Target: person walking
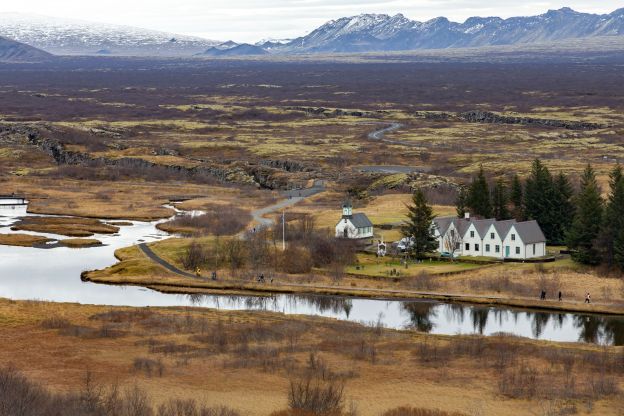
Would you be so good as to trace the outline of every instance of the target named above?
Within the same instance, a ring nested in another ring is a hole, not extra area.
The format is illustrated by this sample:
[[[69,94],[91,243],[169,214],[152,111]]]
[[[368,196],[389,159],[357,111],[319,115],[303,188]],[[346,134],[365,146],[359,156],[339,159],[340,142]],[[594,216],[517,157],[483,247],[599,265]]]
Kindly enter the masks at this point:
[[[589,292],[587,292],[585,298],[585,303],[587,304],[591,303],[591,296]]]
[[[562,293],[563,292],[559,291],[558,295],[558,299],[561,303],[562,299]]]

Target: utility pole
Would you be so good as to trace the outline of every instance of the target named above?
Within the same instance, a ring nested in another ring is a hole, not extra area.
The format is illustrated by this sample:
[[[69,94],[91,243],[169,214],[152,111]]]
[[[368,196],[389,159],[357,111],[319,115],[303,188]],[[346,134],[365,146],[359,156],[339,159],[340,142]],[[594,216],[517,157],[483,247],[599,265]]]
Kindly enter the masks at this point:
[[[282,246],[283,251],[285,251],[286,247],[285,240],[285,210],[283,210],[282,217],[282,235],[283,239]]]

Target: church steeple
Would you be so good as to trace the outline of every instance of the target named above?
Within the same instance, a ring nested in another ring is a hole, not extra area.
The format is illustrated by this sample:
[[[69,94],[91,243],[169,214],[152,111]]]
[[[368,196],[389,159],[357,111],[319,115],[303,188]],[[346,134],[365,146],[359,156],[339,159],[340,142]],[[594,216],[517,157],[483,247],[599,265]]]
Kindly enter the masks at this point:
[[[343,208],[343,219],[350,218],[352,217],[352,205],[350,201],[348,199],[343,205],[342,210]]]

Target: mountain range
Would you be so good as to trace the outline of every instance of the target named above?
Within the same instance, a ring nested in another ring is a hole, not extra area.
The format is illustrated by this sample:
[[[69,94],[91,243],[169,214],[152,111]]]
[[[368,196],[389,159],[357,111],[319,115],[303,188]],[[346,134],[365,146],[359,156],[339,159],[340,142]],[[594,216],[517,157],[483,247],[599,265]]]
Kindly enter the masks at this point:
[[[542,15],[527,17],[514,17],[506,19],[495,17],[471,17],[463,23],[452,22],[442,17],[423,22],[413,21],[400,14],[394,16],[374,14],[367,14],[330,21],[307,35],[296,39],[273,50],[284,53],[394,51],[509,45],[539,43],[591,37],[624,35],[624,8],[609,14],[602,15],[579,13],[567,7],[557,10],[551,10]]]
[[[70,19],[62,19],[43,16],[12,13],[0,13],[0,36],[30,45],[56,55],[84,55],[141,56],[157,56],[175,57],[192,56],[220,43],[202,38],[179,35],[134,27],[113,25]]]
[[[535,16],[503,18],[495,17],[471,17],[461,24],[442,17],[423,22],[411,20],[402,15],[364,14],[330,21],[306,35],[292,40],[264,40],[254,44],[241,44],[231,41],[221,42],[131,27],[17,14],[0,14],[0,35],[56,55],[94,55],[180,57],[193,56],[226,57],[252,55],[405,51],[425,49],[438,49],[509,45],[525,45],[608,36],[624,36],[624,8],[602,15],[576,12],[568,7]]]
[[[0,62],[10,62],[14,63],[21,62],[39,62],[48,60],[53,58],[52,54],[22,43],[13,40],[0,37]]]

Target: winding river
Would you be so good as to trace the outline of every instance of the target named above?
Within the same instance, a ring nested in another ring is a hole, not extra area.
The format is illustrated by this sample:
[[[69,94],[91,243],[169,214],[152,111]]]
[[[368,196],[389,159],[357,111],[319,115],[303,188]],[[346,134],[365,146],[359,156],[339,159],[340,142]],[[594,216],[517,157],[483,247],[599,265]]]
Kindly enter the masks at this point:
[[[36,300],[90,304],[143,307],[148,306],[189,306],[215,308],[225,310],[254,310],[319,316],[402,329],[411,329],[434,334],[489,334],[506,333],[534,339],[573,342],[584,342],[608,345],[624,345],[624,317],[531,311],[511,308],[475,306],[427,301],[404,301],[297,295],[275,295],[267,297],[207,295],[180,295],[166,294],[134,286],[109,286],[80,281],[81,271],[108,267],[117,262],[113,254],[116,249],[144,242],[150,242],[169,238],[168,234],[157,229],[157,222],[132,222],[132,226],[122,226],[116,235],[95,235],[105,246],[80,249],[57,247],[48,249],[0,246],[0,297],[18,300]],[[9,227],[19,216],[28,214],[12,211],[0,212],[0,233],[13,233]],[[59,240],[64,237],[48,234],[35,233]]]

